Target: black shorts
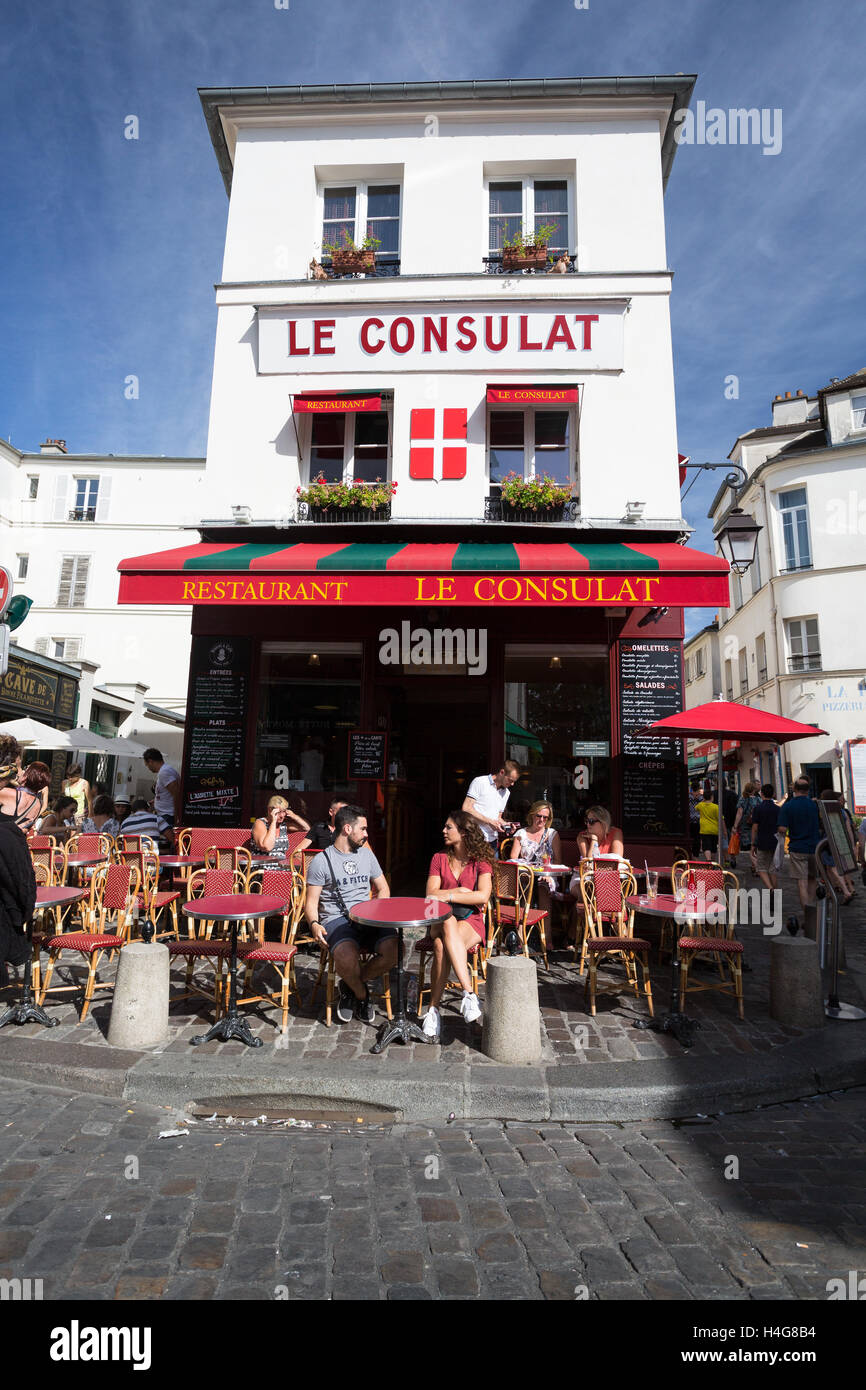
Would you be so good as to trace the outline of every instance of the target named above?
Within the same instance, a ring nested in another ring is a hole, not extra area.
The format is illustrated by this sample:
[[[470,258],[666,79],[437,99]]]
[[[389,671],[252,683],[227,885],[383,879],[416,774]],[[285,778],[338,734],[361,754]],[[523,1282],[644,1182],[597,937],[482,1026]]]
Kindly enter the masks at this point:
[[[713,853],[718,850],[718,834],[707,835],[703,834],[700,837],[700,842],[701,850]]]
[[[346,941],[352,941],[360,950],[376,954],[381,944],[388,940],[396,938],[397,934],[395,928],[385,928],[359,924],[341,915],[323,925],[326,931],[328,948],[332,954],[336,947]]]

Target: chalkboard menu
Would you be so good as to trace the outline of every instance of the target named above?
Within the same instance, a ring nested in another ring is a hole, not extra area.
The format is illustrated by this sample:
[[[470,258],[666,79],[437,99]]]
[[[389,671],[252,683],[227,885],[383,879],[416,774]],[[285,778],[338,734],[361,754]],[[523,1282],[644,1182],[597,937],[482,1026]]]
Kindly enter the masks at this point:
[[[386,777],[387,747],[387,733],[374,731],[356,731],[349,732],[348,776],[349,780],[369,780],[384,781]]]
[[[687,782],[682,739],[644,735],[637,732],[643,727],[683,710],[682,642],[647,639],[642,641],[623,641],[618,644],[618,675],[621,747],[621,767],[623,810],[623,831],[626,838],[647,839],[681,837],[688,832]]]
[[[188,709],[184,785],[184,823],[190,825],[236,825],[241,825],[245,758],[245,729],[250,683],[251,643],[247,638],[216,639],[211,636],[198,636],[193,641],[190,704]]]

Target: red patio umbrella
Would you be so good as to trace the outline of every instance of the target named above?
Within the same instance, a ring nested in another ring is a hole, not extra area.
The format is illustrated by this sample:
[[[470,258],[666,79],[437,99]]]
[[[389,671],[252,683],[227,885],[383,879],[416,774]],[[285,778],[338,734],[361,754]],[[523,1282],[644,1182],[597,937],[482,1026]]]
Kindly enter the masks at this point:
[[[714,737],[718,745],[717,797],[719,810],[719,863],[721,863],[722,823],[723,740],[729,739],[753,738],[781,744],[794,740],[828,733],[814,725],[803,723],[734,702],[715,700],[664,718],[640,730],[641,734],[687,737]]]

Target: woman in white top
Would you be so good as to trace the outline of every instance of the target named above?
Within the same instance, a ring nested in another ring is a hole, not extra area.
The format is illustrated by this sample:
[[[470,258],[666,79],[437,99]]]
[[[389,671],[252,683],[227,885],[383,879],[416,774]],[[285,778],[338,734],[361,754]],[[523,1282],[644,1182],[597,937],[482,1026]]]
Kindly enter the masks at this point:
[[[533,802],[527,814],[527,825],[516,832],[512,847],[512,856],[521,862],[535,866],[543,866],[545,862],[561,864],[561,846],[559,834],[553,827],[553,809],[550,803],[541,800]],[[555,887],[555,880],[550,876],[537,876],[535,884],[534,900],[539,908],[549,914],[544,924],[546,949],[550,950],[552,946],[550,915],[550,895]]]

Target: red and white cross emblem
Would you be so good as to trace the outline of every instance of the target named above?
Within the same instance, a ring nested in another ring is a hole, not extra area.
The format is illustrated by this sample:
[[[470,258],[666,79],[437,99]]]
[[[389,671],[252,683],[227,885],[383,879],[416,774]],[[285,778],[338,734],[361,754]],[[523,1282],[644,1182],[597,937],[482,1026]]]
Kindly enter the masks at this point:
[[[410,411],[410,477],[417,480],[460,479],[467,475],[467,408],[418,408]]]

